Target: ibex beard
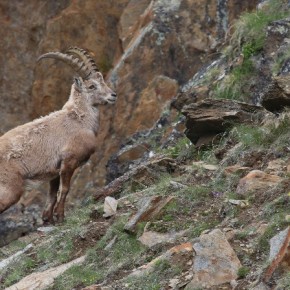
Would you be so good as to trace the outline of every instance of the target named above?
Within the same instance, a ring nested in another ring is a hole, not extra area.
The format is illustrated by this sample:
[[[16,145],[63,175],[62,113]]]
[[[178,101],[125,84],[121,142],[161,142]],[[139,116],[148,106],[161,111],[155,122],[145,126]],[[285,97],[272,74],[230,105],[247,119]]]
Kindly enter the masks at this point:
[[[52,58],[60,60],[71,66],[80,75],[74,79],[69,98],[62,109],[11,130],[0,137],[0,214],[14,204],[18,202],[23,193],[25,180],[45,180],[51,183],[42,217],[44,223],[54,223],[54,214],[58,222],[64,221],[64,212],[65,200],[70,188],[71,179],[75,170],[89,159],[96,149],[97,144],[96,139],[99,128],[99,105],[114,104],[117,96],[106,84],[94,61],[87,51],[73,46],[64,53],[58,52],[51,52],[41,55],[38,60],[46,58]]]

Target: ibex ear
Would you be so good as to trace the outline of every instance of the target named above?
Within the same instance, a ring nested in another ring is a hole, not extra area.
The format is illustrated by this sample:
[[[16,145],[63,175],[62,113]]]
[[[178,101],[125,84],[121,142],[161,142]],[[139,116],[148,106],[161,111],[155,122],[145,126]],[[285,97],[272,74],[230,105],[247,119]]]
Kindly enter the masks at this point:
[[[83,90],[83,81],[81,77],[74,77],[75,88],[78,92],[82,92]]]

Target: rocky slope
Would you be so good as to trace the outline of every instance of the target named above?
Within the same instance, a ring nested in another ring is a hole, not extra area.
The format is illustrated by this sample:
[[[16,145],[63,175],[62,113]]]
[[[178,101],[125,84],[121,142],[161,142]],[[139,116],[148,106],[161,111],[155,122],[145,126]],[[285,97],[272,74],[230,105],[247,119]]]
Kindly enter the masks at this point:
[[[184,84],[213,55],[233,21],[242,11],[255,8],[256,1],[244,1],[240,3],[233,1],[191,1],[187,0],[157,1],[128,1],[59,1],[55,4],[50,2],[39,4],[39,1],[30,0],[24,4],[9,1],[2,1],[0,7],[1,33],[3,40],[0,46],[0,64],[2,68],[0,91],[1,99],[0,132],[4,132],[17,125],[60,108],[67,99],[70,89],[73,72],[64,65],[51,61],[39,64],[35,61],[39,55],[50,50],[63,50],[72,45],[88,48],[95,55],[98,65],[119,95],[118,102],[115,107],[102,110],[101,124],[102,128],[98,138],[98,149],[88,164],[76,172],[69,198],[69,205],[79,204],[82,199],[93,192],[91,185],[100,186],[106,184],[106,164],[111,155],[116,152],[123,141],[137,131],[151,128],[159,118],[165,103],[176,95],[180,85]],[[13,207],[7,217],[1,219],[2,225],[0,231],[1,235],[16,237],[13,228],[18,227],[18,234],[23,234],[39,224],[38,216],[44,201],[47,188],[33,185],[28,190],[21,202],[26,208],[24,217],[22,208]]]
[[[68,214],[65,224],[50,228],[41,228],[0,249],[0,280],[2,289],[236,289],[289,289],[289,243],[290,239],[289,218],[290,187],[289,178],[289,135],[290,114],[285,108],[289,103],[288,73],[289,69],[289,23],[290,9],[287,1],[263,1],[254,12],[237,17],[244,9],[253,9],[257,3],[245,1],[239,4],[234,1],[133,1],[87,1],[67,1],[57,5],[45,4],[40,9],[50,9],[49,20],[40,17],[39,8],[32,0],[30,6],[39,22],[39,43],[33,47],[34,56],[49,49],[61,48],[72,39],[91,48],[100,58],[99,64],[107,73],[107,78],[118,91],[119,99],[112,111],[103,113],[103,130],[100,136],[100,150],[94,157],[91,163],[78,173],[74,182],[73,196],[85,192],[86,198]],[[47,112],[61,106],[69,86],[70,72],[57,65],[44,64],[35,68],[21,105],[30,108],[17,120],[11,120],[13,101],[7,98],[7,122],[3,130],[16,123]],[[16,25],[9,2],[3,5],[3,15],[9,15],[3,23]],[[25,217],[32,219],[26,225],[38,226],[38,208]],[[11,224],[11,219],[2,217],[1,229]],[[10,211],[23,219],[23,214],[17,206]],[[19,7],[18,14],[24,16],[27,12]],[[109,182],[105,187],[98,187],[105,179]],[[27,201],[26,212],[35,201]],[[10,231],[12,240],[17,236],[17,231]],[[21,230],[21,224],[16,222],[22,234],[32,229]],[[19,17],[18,25],[23,25],[24,18]],[[18,70],[20,80],[25,77]],[[8,63],[2,62],[8,72]],[[34,189],[36,198],[39,189]]]

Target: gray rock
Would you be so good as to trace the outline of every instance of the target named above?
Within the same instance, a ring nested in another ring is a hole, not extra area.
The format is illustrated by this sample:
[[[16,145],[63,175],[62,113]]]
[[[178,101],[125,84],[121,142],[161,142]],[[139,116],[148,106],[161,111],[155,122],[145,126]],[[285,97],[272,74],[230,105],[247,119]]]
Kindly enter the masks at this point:
[[[238,269],[242,266],[237,256],[224,235],[218,228],[209,233],[201,235],[198,242],[193,245],[193,247],[195,254],[193,265],[193,280],[184,288],[187,290],[198,288],[204,289],[208,287],[208,288],[226,283],[236,279]]]

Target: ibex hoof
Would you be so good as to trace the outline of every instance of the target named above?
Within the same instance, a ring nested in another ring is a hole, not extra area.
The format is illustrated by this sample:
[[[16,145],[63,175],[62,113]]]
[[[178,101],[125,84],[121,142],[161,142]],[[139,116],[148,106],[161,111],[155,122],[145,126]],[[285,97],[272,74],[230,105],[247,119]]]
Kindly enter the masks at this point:
[[[54,218],[42,217],[43,222],[43,226],[54,225],[55,223],[53,219]]]
[[[58,223],[59,224],[64,222],[64,217],[65,216],[56,214],[56,223]]]

